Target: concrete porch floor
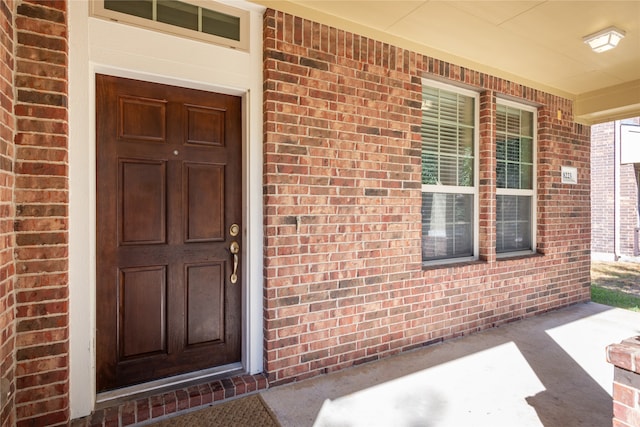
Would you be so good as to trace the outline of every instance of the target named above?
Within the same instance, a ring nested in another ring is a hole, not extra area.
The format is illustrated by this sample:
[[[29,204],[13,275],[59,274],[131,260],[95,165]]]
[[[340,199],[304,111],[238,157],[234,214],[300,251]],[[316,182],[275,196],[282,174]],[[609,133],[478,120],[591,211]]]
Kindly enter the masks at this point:
[[[283,427],[356,427],[367,426],[422,427],[507,426],[530,427],[611,426],[613,365],[606,363],[605,346],[640,334],[640,314],[593,303],[582,303],[535,317],[505,325],[465,337],[296,383],[276,387],[261,393]]]

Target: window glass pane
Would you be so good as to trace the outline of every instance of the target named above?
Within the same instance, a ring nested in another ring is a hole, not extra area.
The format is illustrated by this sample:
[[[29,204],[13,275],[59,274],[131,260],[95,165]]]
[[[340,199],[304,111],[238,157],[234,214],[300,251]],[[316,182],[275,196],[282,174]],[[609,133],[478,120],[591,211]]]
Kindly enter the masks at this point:
[[[104,7],[105,9],[114,11],[151,20],[153,19],[153,7],[152,0],[104,0]]]
[[[457,157],[453,156],[449,156],[441,155],[439,158],[439,163],[440,169],[439,180],[438,184],[443,185],[450,185],[454,186],[458,185],[457,170],[458,165],[457,162]]]
[[[458,154],[464,156],[473,156],[474,154],[473,128],[468,128],[460,128],[458,132]]]
[[[198,7],[193,5],[171,0],[158,0],[157,5],[157,21],[176,26],[197,31],[198,29]]]
[[[429,171],[423,171],[423,184],[435,184],[457,186],[474,186],[474,172],[473,166],[474,158],[475,131],[473,126],[475,98],[425,86],[423,90],[422,115],[422,125],[421,129],[423,158],[423,168],[429,167]],[[434,183],[433,164],[426,162],[425,153],[436,154],[439,161],[436,165],[437,170]]]
[[[238,41],[240,40],[240,18],[233,16],[210,10],[202,9],[202,32],[230,39]]]
[[[497,212],[496,231],[497,235],[496,246],[496,251],[499,253],[523,250],[532,250],[531,235],[531,196],[523,196],[497,195]]]
[[[438,151],[439,142],[438,138],[439,134],[439,128],[437,123],[430,123],[423,119],[421,130],[422,142],[422,150],[437,153]]]
[[[496,117],[496,127],[497,131],[502,133],[506,133],[506,107],[502,106],[503,105],[499,105],[497,106]]]
[[[422,184],[429,184],[433,185],[438,183],[438,158],[437,154],[425,152],[423,150],[422,157]]]
[[[497,163],[496,172],[497,183],[496,184],[498,188],[506,188],[506,164],[507,163],[498,161]]]
[[[446,121],[452,123],[457,123],[458,109],[458,98],[457,94],[445,91],[440,91],[440,113],[439,120]]]
[[[507,147],[506,139],[504,135],[498,134],[496,137],[496,155],[498,160],[506,160],[506,145]]]
[[[533,182],[532,179],[533,169],[531,165],[523,164],[520,167],[520,189],[532,189]]]
[[[520,176],[519,165],[516,163],[507,163],[506,188],[516,189],[520,189]]]
[[[507,119],[506,117],[507,123],[507,133],[517,135],[520,133],[520,111],[512,109],[507,107],[506,111]]]
[[[496,216],[499,216],[503,222],[515,222],[517,219],[518,211],[517,200],[516,196],[507,196],[497,195],[499,205],[496,211],[500,213]]]
[[[440,126],[440,152],[446,154],[452,155],[456,155],[458,150],[458,135],[456,126],[454,125],[442,123]]]
[[[473,252],[472,243],[472,226],[471,222],[467,222],[461,223],[460,222],[455,225],[455,227],[453,231],[455,234],[453,241],[454,246],[452,249],[454,254],[466,254],[467,256],[471,256]]]
[[[464,96],[459,96],[459,111],[458,122],[463,125],[470,126],[474,126],[475,115],[474,108],[474,103],[472,98]]]
[[[533,112],[523,110],[521,113],[521,120],[520,135],[526,136],[533,137]]]
[[[438,90],[433,88],[427,87],[423,87],[422,102],[422,110],[423,120],[426,119],[434,121],[438,121],[438,109],[439,99]]]
[[[423,240],[422,249],[424,261],[461,257],[473,256],[473,195],[444,193],[423,193],[422,204],[423,230]]]
[[[512,137],[507,141],[506,158],[509,161],[518,162],[520,159],[520,142],[519,138]]]
[[[516,232],[517,236],[516,239],[517,247],[513,250],[533,250],[531,242],[531,225],[530,221],[518,221],[518,228]]]
[[[533,163],[533,142],[532,138],[526,138],[522,137],[520,141],[520,161],[527,163]]]
[[[458,181],[457,185],[462,186],[473,186],[474,165],[473,158],[466,158],[460,157],[459,160],[458,170],[459,172]]]
[[[497,238],[496,251],[497,253],[506,252],[511,249],[515,246],[516,238],[516,222],[501,222],[503,223],[498,223],[496,228]]]
[[[513,189],[533,189],[533,120],[534,116],[533,112],[509,107],[502,105],[497,105],[496,145],[496,157],[497,187]],[[501,164],[504,160],[507,164]]]

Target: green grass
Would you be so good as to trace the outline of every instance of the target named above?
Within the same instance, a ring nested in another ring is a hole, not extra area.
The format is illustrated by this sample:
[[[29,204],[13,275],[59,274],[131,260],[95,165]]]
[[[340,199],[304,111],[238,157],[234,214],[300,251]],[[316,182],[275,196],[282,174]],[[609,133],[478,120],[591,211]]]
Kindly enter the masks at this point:
[[[591,289],[591,295],[592,301],[598,303],[630,310],[640,312],[640,298],[620,291],[600,287],[592,284]]]

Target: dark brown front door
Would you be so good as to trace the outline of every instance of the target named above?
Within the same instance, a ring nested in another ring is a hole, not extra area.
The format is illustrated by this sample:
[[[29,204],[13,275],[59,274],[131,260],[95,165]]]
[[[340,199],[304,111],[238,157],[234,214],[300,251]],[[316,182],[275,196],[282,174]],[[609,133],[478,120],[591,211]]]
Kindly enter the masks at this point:
[[[241,231],[234,237],[233,223],[241,230],[241,99],[237,97],[108,76],[98,75],[96,79],[97,221],[97,389],[103,391],[193,371],[239,362],[241,357],[241,277],[233,284],[234,259],[229,249],[234,241],[242,248]]]

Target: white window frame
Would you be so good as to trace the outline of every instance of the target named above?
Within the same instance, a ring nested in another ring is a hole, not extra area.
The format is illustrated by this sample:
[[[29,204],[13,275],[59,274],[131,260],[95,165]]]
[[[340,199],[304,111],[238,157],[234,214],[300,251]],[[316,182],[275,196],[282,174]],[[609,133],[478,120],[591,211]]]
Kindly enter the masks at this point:
[[[471,90],[433,80],[422,78],[422,87],[426,86],[470,97],[474,99],[474,130],[473,134],[474,140],[474,175],[472,187],[426,184],[422,184],[421,193],[469,194],[473,196],[473,213],[472,217],[473,227],[473,255],[468,257],[457,257],[432,260],[422,261],[422,265],[426,267],[447,264],[460,263],[479,260],[479,150],[480,94]],[[421,227],[423,223],[421,218]]]
[[[148,19],[104,8],[104,0],[90,0],[90,15],[99,18],[119,22],[165,33],[193,39],[245,51],[249,51],[249,12],[245,10],[239,9],[228,5],[213,1],[193,0],[177,0],[183,3],[194,5],[200,8],[232,16],[238,18],[240,27],[239,31],[240,39],[239,41],[161,22],[155,20],[155,13],[157,0],[153,0],[154,19]]]
[[[531,231],[531,249],[496,253],[496,258],[505,258],[529,255],[537,253],[537,163],[538,131],[537,127],[538,111],[536,107],[501,98],[497,98],[496,104],[533,113],[532,126],[533,124],[532,159],[533,164],[532,171],[532,189],[518,189],[498,188],[496,184],[496,228],[497,226],[497,195],[526,196],[531,196]],[[493,243],[497,249],[497,229],[496,231],[496,239]],[[496,167],[497,165],[497,150],[495,155]]]

